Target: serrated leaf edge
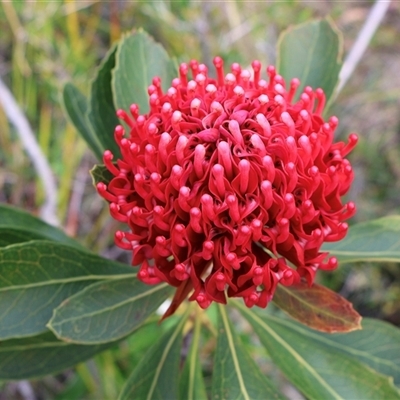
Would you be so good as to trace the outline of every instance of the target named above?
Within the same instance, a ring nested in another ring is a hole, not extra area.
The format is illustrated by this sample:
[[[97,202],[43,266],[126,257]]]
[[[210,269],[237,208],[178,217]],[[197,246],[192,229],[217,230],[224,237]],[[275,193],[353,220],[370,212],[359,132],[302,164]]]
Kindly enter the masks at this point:
[[[111,85],[111,89],[113,94],[113,100],[115,109],[119,110],[120,106],[117,103],[118,99],[117,98],[117,91],[116,84],[117,74],[120,68],[121,68],[120,63],[120,59],[123,45],[125,40],[134,35],[139,34],[143,34],[148,37],[152,39],[156,43],[153,38],[149,35],[143,29],[139,29],[131,32],[128,32],[122,35],[119,46],[116,51],[115,58],[115,65],[112,71]],[[144,68],[145,74],[145,79],[143,79],[144,86],[144,90],[147,91],[147,70],[148,69]],[[143,51],[142,45],[140,45],[140,51],[142,57],[144,53]]]
[[[326,16],[325,18],[319,18],[311,20],[306,21],[302,23],[290,26],[280,33],[276,46],[277,50],[277,58],[276,63],[277,71],[279,72],[281,68],[281,53],[279,50],[282,43],[285,37],[294,30],[299,29],[303,27],[312,23],[320,23],[324,21],[327,22],[330,27],[336,34],[338,41],[338,51],[336,59],[336,63],[342,68],[342,63],[344,51],[344,41],[342,32],[338,28],[330,16]],[[336,97],[336,92],[339,82],[340,69],[335,84],[324,108],[324,116],[326,116],[329,109]],[[304,73],[302,78],[296,77],[302,82],[304,79]],[[318,31],[320,28],[318,26]]]

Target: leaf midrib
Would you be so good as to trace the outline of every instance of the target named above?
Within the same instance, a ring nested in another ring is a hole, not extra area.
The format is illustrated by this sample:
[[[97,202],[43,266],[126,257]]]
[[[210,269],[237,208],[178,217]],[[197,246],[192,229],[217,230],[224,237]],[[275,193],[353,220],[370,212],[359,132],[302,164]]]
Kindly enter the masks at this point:
[[[192,347],[190,356],[189,361],[190,362],[189,367],[189,371],[188,400],[194,400],[194,387],[195,377],[197,365],[197,360],[199,344],[200,332],[201,322],[198,315],[195,321]]]
[[[152,400],[152,396],[153,394],[162,369],[164,365],[169,352],[175,340],[179,333],[182,329],[187,317],[190,310],[190,306],[185,315],[181,319],[180,323],[177,326],[173,332],[162,354],[162,356],[158,365],[154,376],[147,396],[146,400]]]
[[[317,381],[336,399],[341,400],[345,400],[324,380],[306,360],[283,340],[271,329],[254,313],[252,313],[242,305],[236,301],[235,306],[237,307],[244,313],[249,315],[253,319],[279,343],[306,369],[307,369],[312,376],[314,376]]]
[[[333,317],[333,319],[341,321],[345,323],[348,322],[346,318],[342,318],[337,314],[331,313],[321,309],[313,305],[306,301],[304,301],[302,297],[298,295],[295,291],[291,291],[286,288],[285,286],[281,285],[280,286],[280,290],[285,291],[283,292],[288,293],[299,302],[312,310],[316,311],[321,314],[323,314],[330,317]]]
[[[230,348],[233,361],[235,370],[238,378],[240,388],[245,400],[251,400],[245,385],[241,370],[239,364],[236,351],[233,340],[233,336],[229,325],[228,320],[224,306],[218,305],[224,326],[228,341],[229,347]]]
[[[388,256],[391,257],[396,257],[398,258],[393,258],[394,261],[398,261],[400,257],[400,251],[396,250],[388,251],[362,251],[362,255],[360,251],[342,250],[341,250],[334,248],[336,249],[329,249],[329,251],[336,255],[343,255],[352,256],[355,258],[359,258],[364,259],[373,257],[377,259],[383,259]],[[395,255],[398,254],[397,256]]]
[[[12,291],[13,290],[21,290],[39,287],[48,286],[59,284],[63,284],[91,280],[112,280],[132,278],[136,277],[136,273],[132,274],[108,275],[89,275],[67,278],[57,279],[39,282],[26,284],[27,285],[13,285],[7,286],[0,288],[0,292]]]
[[[292,330],[296,330],[296,331],[309,337],[312,337],[321,342],[329,346],[344,350],[345,352],[360,356],[364,358],[370,359],[374,361],[379,364],[384,364],[391,367],[394,367],[400,371],[400,367],[394,363],[384,359],[375,356],[371,354],[364,351],[351,348],[339,343],[332,341],[314,333],[310,331],[302,329],[302,328],[286,322],[284,319],[277,319],[271,315],[268,317]]]
[[[4,352],[15,351],[23,351],[33,349],[45,348],[58,347],[63,347],[73,345],[73,344],[65,342],[49,342],[33,344],[22,345],[18,345],[6,347],[0,347],[0,353]]]
[[[60,326],[71,321],[76,321],[108,312],[115,309],[136,301],[142,298],[150,295],[156,293],[156,292],[165,288],[169,285],[166,284],[162,284],[156,286],[137,295],[133,297],[130,297],[127,299],[118,303],[113,304],[112,306],[108,306],[91,313],[81,314],[77,317],[71,317],[66,319],[62,319],[59,323],[52,323],[50,320],[50,326],[53,328],[57,326]],[[68,299],[71,300],[76,296],[81,296],[83,292],[87,291],[84,289]],[[57,311],[62,309],[61,305],[60,309],[56,309],[52,321],[57,315]],[[89,286],[87,290],[91,289]]]

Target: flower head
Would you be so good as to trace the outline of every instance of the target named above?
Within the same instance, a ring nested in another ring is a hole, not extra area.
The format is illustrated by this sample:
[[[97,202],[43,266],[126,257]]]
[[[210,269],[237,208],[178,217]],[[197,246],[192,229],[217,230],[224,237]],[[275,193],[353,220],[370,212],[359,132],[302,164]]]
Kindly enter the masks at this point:
[[[206,66],[195,61],[180,65],[179,75],[166,92],[162,91],[160,79],[155,77],[148,89],[150,110],[147,115],[140,115],[137,105],[132,104],[129,114],[120,109],[117,114],[130,129],[127,137],[122,126],[116,126],[115,137],[123,157],[112,164],[113,155],[107,150],[104,154],[104,163],[114,176],[107,186],[103,182],[97,185],[98,192],[110,202],[110,215],[129,226],[129,232],[116,231],[115,240],[118,245],[133,252],[132,265],[139,265],[138,278],[148,284],[166,282],[177,289],[169,314],[191,293],[189,300],[195,300],[205,309],[212,302],[226,303],[226,297],[242,297],[246,305],[265,307],[272,298],[278,284],[291,285],[304,279],[311,285],[317,269],[331,270],[337,266],[337,259],[319,250],[324,242],[341,240],[349,227],[344,221],[355,213],[354,202],[343,204],[341,198],[348,190],[353,178],[352,166],[345,157],[357,143],[357,135],[351,134],[347,143],[333,143],[334,132],[339,120],[334,116],[325,122],[322,116],[325,102],[324,90],[306,87],[296,102],[294,97],[300,82],[294,78],[288,87],[272,66],[267,68],[268,81],[261,78],[261,64],[257,60],[252,63],[252,73],[234,63],[230,73],[224,74],[222,58],[216,57],[214,61],[217,79],[209,78]]]

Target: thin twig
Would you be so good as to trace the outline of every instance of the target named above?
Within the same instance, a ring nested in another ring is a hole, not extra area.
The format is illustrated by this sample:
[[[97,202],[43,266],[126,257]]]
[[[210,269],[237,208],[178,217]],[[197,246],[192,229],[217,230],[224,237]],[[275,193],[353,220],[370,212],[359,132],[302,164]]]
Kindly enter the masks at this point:
[[[20,380],[20,381],[8,383],[0,394],[0,398],[3,399],[3,394],[5,399],[10,398],[20,398],[24,400],[35,400],[36,398],[34,390],[30,382],[26,380]]]
[[[42,219],[53,225],[59,225],[59,221],[56,214],[57,198],[57,189],[54,176],[48,162],[39,146],[27,119],[21,110],[12,94],[0,78],[0,102],[9,120],[15,127],[18,135],[42,183],[45,194],[45,202],[41,208],[40,214]]]
[[[391,2],[391,0],[377,0],[371,9],[367,19],[364,24],[351,50],[345,60],[339,75],[339,83],[336,92],[337,96],[347,82],[363,55],[371,39],[382,21]]]
[[[29,381],[25,380],[20,380],[22,381],[17,382],[17,387],[19,392],[24,400],[35,400],[36,397],[32,386]]]

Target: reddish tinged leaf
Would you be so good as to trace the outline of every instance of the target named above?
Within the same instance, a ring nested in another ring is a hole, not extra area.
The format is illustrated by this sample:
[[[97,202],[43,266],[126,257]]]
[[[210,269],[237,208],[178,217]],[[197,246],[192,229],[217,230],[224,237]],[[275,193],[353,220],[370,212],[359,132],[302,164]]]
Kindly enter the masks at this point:
[[[192,282],[188,281],[184,281],[177,289],[169,307],[161,319],[161,321],[165,319],[175,313],[175,312],[183,301],[185,300],[187,296],[193,288],[193,286]]]
[[[314,283],[310,288],[306,283],[301,283],[297,285],[289,287],[278,285],[273,301],[276,305],[292,317],[302,323],[316,330],[329,333],[341,332],[343,333],[361,329],[361,317],[353,308],[352,304],[338,294],[323,286]]]

